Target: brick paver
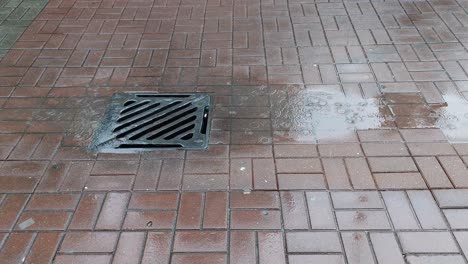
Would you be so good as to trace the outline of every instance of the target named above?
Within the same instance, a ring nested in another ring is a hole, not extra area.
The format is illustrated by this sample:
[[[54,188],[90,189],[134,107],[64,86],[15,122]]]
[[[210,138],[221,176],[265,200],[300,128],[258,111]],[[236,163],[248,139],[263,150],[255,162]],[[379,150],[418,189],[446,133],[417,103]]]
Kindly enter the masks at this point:
[[[0,263],[287,263],[408,264],[431,263],[468,263],[468,97],[467,2],[463,0],[373,1],[255,0],[95,0],[12,1],[0,1]],[[164,150],[131,154],[90,153],[87,147],[113,93],[122,91],[185,92],[205,92],[213,95],[212,128],[209,147],[206,151]]]

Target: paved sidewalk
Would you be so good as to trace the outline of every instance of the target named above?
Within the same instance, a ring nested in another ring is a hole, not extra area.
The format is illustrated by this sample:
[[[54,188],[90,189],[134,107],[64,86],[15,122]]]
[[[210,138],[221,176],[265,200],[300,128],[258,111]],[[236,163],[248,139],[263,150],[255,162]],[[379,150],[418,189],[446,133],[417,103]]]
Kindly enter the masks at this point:
[[[0,254],[0,263],[47,263],[52,259],[57,263],[116,263],[168,263],[169,259],[174,263],[228,263],[246,264],[251,263],[387,263],[391,264],[416,263],[465,263],[468,252],[468,208],[468,190],[452,190],[442,189],[431,192],[426,190],[402,191],[332,191],[259,191],[248,194],[241,192],[132,192],[107,192],[19,194],[4,195],[1,212],[0,230],[11,232],[2,234],[7,239]],[[19,210],[21,214],[17,220]]]
[[[461,0],[342,1],[274,0],[58,0],[42,1],[0,1],[0,263],[243,263],[321,263],[374,264],[468,263],[468,49],[468,2]],[[124,91],[185,92],[210,92],[214,99],[210,145],[207,151],[166,150],[133,154],[89,153],[87,147],[113,93]]]

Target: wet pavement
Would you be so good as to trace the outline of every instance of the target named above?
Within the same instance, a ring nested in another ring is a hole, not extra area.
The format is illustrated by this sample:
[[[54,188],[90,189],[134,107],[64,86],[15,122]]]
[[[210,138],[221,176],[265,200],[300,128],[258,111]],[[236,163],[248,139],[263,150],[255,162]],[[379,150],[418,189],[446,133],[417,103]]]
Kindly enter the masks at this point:
[[[451,0],[384,1],[236,0],[50,0],[45,8],[38,2],[0,0],[0,189],[0,263],[287,263],[408,264],[431,263],[468,263],[468,97],[467,2]],[[125,91],[182,92],[209,92],[214,98],[209,149],[204,151],[165,150],[122,154],[89,152],[88,147],[114,93]]]

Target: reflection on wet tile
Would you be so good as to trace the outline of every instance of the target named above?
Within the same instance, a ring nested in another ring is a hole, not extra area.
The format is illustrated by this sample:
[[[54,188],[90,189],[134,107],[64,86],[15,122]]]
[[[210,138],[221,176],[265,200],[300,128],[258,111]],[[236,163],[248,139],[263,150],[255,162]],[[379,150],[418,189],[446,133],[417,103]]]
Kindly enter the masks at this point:
[[[377,98],[364,99],[357,96],[345,97],[343,93],[335,91],[328,91],[316,89],[301,90],[291,95],[286,103],[274,106],[272,110],[274,118],[273,123],[273,129],[286,130],[290,132],[288,136],[294,136],[303,137],[310,134],[314,135],[319,140],[325,140],[333,138],[348,138],[355,134],[355,130],[375,129],[383,127],[391,127],[392,119],[387,107]]]
[[[353,142],[357,141],[355,130],[366,130],[400,128],[440,128],[451,141],[468,141],[468,102],[458,94],[447,92],[443,96],[446,104],[442,105],[426,104],[423,96],[419,93],[392,93],[370,98],[364,98],[358,93],[345,95],[339,86],[333,85],[324,85],[305,88],[291,87],[286,94],[282,93],[271,102],[271,123],[274,134],[273,143],[298,143],[329,142]]]
[[[463,98],[457,95],[445,95],[444,98],[448,105],[434,109],[433,116],[436,120],[435,126],[441,129],[450,141],[468,141],[468,102]]]

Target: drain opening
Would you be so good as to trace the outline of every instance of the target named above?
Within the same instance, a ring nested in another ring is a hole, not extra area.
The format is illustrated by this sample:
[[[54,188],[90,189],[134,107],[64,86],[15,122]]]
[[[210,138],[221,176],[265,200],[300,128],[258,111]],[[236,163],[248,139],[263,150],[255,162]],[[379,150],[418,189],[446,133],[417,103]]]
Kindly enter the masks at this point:
[[[201,128],[200,133],[205,134],[206,134],[207,130],[209,114],[209,108],[207,105],[204,109],[203,116],[202,124]]]
[[[191,96],[189,95],[175,94],[171,95],[159,94],[138,94],[137,97],[144,97],[161,98],[186,98]]]
[[[113,96],[111,104],[101,125],[96,131],[92,144],[90,148],[96,152],[135,151],[165,148],[192,149],[207,149],[209,134],[211,97],[206,94],[161,94],[139,93],[118,93]]]
[[[148,148],[152,149],[157,148],[179,148],[184,147],[180,144],[122,144],[117,147],[117,148],[122,149],[136,149],[141,148],[143,149]]]
[[[140,107],[141,106],[145,105],[150,103],[150,101],[146,101],[139,103],[135,105],[133,105],[127,108],[124,109],[119,113],[123,114],[131,111]]]

